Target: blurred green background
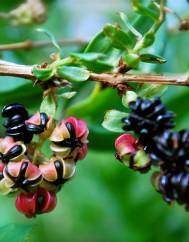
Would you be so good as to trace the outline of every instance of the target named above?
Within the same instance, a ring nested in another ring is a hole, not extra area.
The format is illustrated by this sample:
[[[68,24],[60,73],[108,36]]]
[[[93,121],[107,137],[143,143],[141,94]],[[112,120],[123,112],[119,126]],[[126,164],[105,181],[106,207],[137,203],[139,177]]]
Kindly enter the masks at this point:
[[[111,107],[121,107],[121,102],[116,93],[111,90],[101,97],[98,105],[86,112],[85,117],[89,122],[91,133],[90,138],[91,144],[89,154],[85,160],[78,163],[76,177],[66,185],[58,195],[58,206],[52,213],[39,216],[35,219],[28,220],[14,208],[14,197],[0,197],[0,241],[5,242],[13,241],[15,242],[22,241],[37,242],[41,241],[52,242],[155,242],[189,242],[189,214],[185,212],[183,208],[176,205],[171,208],[163,202],[160,195],[156,193],[150,183],[150,174],[144,175],[137,174],[125,167],[114,158],[113,135],[99,127],[103,119],[104,110]],[[103,28],[104,23],[111,22],[116,19],[116,13],[123,10],[132,18],[130,0],[97,0],[93,1],[83,0],[47,0],[46,4],[48,9],[48,18],[46,22],[40,25],[13,27],[8,20],[0,20],[0,44],[11,43],[28,39],[37,40],[48,39],[43,34],[34,32],[36,27],[46,28],[52,32],[57,39],[66,38],[80,38],[88,40]],[[166,24],[159,33],[155,45],[150,49],[160,52],[168,61],[164,66],[144,65],[142,69],[159,72],[180,73],[188,72],[189,68],[188,48],[189,42],[189,32],[181,32],[175,31],[177,27],[177,20],[169,14]],[[0,77],[0,106],[13,102],[20,102],[24,104],[33,112],[37,110],[41,101],[41,89],[33,88],[29,81],[6,77]],[[164,95],[163,99],[170,109],[177,113],[177,129],[189,127],[189,89],[185,87],[170,87]],[[0,52],[1,59],[23,64],[34,64],[49,61],[49,54],[56,50],[52,47],[42,49],[10,51]],[[189,15],[189,4],[184,0],[177,1],[171,0],[167,3],[181,15]],[[22,1],[0,0],[0,12],[6,12],[16,7]],[[91,83],[80,87],[80,93],[73,99],[73,103],[86,97],[92,89]],[[65,55],[71,51],[79,51],[79,47],[63,47],[61,55]],[[61,101],[62,106],[69,107],[69,103]],[[1,128],[0,133],[4,135]]]

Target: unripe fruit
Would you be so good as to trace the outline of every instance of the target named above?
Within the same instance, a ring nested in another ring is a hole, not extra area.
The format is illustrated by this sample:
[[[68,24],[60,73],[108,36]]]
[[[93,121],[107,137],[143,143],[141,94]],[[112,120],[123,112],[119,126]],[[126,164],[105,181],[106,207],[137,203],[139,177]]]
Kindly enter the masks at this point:
[[[127,166],[132,169],[139,172],[144,173],[148,171],[150,169],[151,163],[147,155],[144,151],[143,148],[138,145],[138,141],[136,138],[129,134],[123,134],[117,138],[115,142],[116,154],[116,158],[122,162]]]
[[[63,157],[61,158],[71,159],[75,160],[75,161],[83,159],[86,155],[87,151],[87,147],[88,139],[87,141],[88,134],[89,132],[86,124],[83,120],[77,119],[73,117],[70,117],[63,121],[58,125],[56,127],[49,138],[51,142],[52,142],[50,147],[53,152],[59,156]]]
[[[72,160],[64,160],[60,158],[56,157],[52,157],[49,163],[40,165],[39,168],[41,171],[43,178],[44,183],[42,184],[48,183],[47,186],[52,184],[51,188],[57,190],[61,187],[60,186],[73,177],[75,172],[76,166],[74,161]]]
[[[37,191],[29,193],[21,193],[17,196],[15,204],[18,211],[22,213],[27,217],[30,218],[34,217],[38,214],[47,213],[53,210],[56,206],[57,198],[56,200],[56,195],[54,192],[50,192],[43,188],[39,188]]]
[[[23,160],[19,162],[9,162],[6,166],[3,173],[5,178],[6,178],[12,181],[14,184],[12,187],[12,188],[17,189],[19,188],[24,190],[27,191],[31,191],[29,190],[35,188],[41,183],[42,179],[42,175],[41,172],[37,166],[33,164],[28,160]]]
[[[0,138],[0,160],[1,158],[2,162],[7,163],[9,161],[17,161],[21,160],[24,156],[25,150],[26,152],[26,147],[25,145],[18,142],[14,142],[13,138],[11,137],[6,137],[4,138]]]

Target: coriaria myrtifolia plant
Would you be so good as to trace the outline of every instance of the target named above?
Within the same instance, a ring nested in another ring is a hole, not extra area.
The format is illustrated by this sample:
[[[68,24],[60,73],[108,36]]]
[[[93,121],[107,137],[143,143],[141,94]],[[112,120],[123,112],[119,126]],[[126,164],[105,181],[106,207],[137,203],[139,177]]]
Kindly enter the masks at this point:
[[[49,212],[55,208],[56,204],[56,193],[62,188],[63,184],[72,178],[76,169],[76,161],[84,159],[87,152],[87,142],[88,131],[85,121],[71,117],[70,117],[58,124],[57,125],[54,119],[43,112],[38,112],[32,116],[30,116],[24,106],[16,103],[5,106],[2,111],[2,116],[6,118],[4,124],[7,136],[0,139],[0,158],[2,162],[0,169],[0,194],[7,195],[13,192],[16,196],[16,208],[28,217],[33,217],[39,214]],[[43,152],[39,150],[39,143],[40,145],[49,140],[51,143],[49,149],[51,149],[51,158],[46,157]],[[33,138],[34,135],[38,136],[38,142],[34,142]]]
[[[95,134],[97,128],[102,136],[99,141],[94,141],[100,146],[106,141],[103,135],[108,134],[100,127],[94,128],[103,118],[102,113],[112,106],[116,106],[121,103],[112,96],[118,93],[107,93],[112,88],[116,89],[122,100],[122,111],[112,110],[107,111],[102,125],[106,130],[122,133],[115,141],[116,158],[132,170],[142,173],[148,173],[152,167],[157,170],[152,176],[152,182],[155,188],[162,196],[166,202],[170,203],[174,201],[185,205],[187,210],[189,206],[189,131],[185,130],[175,131],[175,113],[168,110],[161,100],[161,96],[168,84],[189,85],[189,75],[169,76],[140,73],[147,63],[156,64],[163,64],[167,61],[161,56],[165,47],[159,48],[155,42],[158,31],[165,19],[166,12],[172,12],[167,8],[165,0],[149,1],[143,1],[133,0],[133,6],[139,15],[132,25],[125,13],[119,13],[119,21],[115,24],[106,24],[102,30],[84,47],[80,53],[70,53],[62,58],[60,47],[52,34],[45,29],[38,30],[47,34],[57,51],[51,55],[49,63],[42,63],[38,65],[26,66],[4,62],[0,63],[0,75],[14,76],[28,79],[33,82],[33,88],[38,85],[43,91],[43,101],[35,114],[31,115],[23,105],[14,100],[15,103],[8,104],[2,109],[3,125],[5,129],[5,136],[0,139],[0,193],[4,195],[15,194],[16,198],[16,208],[28,217],[34,217],[38,214],[50,212],[55,208],[57,202],[56,195],[61,189],[75,174],[77,161],[85,159],[88,148],[88,137],[89,133],[85,119],[89,122],[89,126]],[[85,83],[96,82],[92,92],[89,96]],[[69,107],[69,100],[79,93],[81,98],[76,98]],[[154,49],[160,50],[156,53],[151,53],[151,47],[154,43]],[[94,116],[92,110],[97,110]],[[62,99],[66,100],[62,106]],[[138,22],[142,23],[139,28]]]

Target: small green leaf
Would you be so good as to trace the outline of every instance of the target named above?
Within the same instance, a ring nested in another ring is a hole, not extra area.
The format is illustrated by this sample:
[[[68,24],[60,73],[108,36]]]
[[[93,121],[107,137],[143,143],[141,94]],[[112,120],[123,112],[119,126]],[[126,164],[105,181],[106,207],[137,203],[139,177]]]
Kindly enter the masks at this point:
[[[70,56],[77,58],[82,64],[84,66],[89,70],[98,73],[110,70],[113,68],[112,63],[108,63],[104,58],[106,58],[106,55],[101,53],[95,53],[89,52],[91,53],[85,53],[81,54],[77,53],[75,53]]]
[[[128,28],[133,35],[134,35],[139,39],[143,38],[142,37],[141,33],[131,25],[128,19],[128,18],[125,13],[121,12],[120,11],[119,15],[126,28]]]
[[[51,94],[45,97],[44,98],[41,104],[40,108],[40,112],[43,112],[52,117],[54,117],[56,112],[56,104],[54,99],[52,95]]]
[[[1,227],[0,228],[0,241],[5,242],[13,242],[11,241],[18,242],[22,242],[26,240],[32,231],[33,227],[31,224],[16,224],[12,223],[10,224],[5,225]]]
[[[38,80],[45,81],[50,79],[54,74],[54,70],[50,68],[46,68],[42,69],[37,67],[34,67],[32,71],[35,76]]]
[[[149,47],[150,46],[154,43],[155,39],[155,37],[154,33],[148,32],[150,33],[146,33],[144,36],[143,43],[142,47],[145,48]]]
[[[60,77],[65,79],[69,81],[81,82],[86,81],[89,79],[90,73],[90,72],[84,69],[84,68],[72,66],[62,66],[57,69],[57,73]]]
[[[122,96],[122,103],[127,109],[129,107],[129,103],[136,100],[137,99],[137,95],[136,92],[132,91],[127,91],[125,95]]]
[[[109,24],[108,24],[104,27],[104,31],[105,35],[109,37],[112,41],[113,46],[118,49],[125,50],[128,48],[131,48],[133,43],[130,37],[127,33],[120,29],[120,27]]]
[[[59,95],[58,96],[66,99],[70,99],[75,96],[77,92],[73,91],[74,92],[66,92]]]
[[[61,49],[57,41],[56,40],[55,36],[48,30],[43,28],[39,28],[35,30],[42,33],[43,33],[47,35],[54,46],[58,51],[59,53],[61,50]]]
[[[142,15],[147,16],[151,18],[156,21],[159,17],[159,11],[157,7],[153,4],[148,4],[150,5],[146,6],[142,3],[141,2],[140,0],[135,0],[131,1],[133,2],[133,9],[138,13]]]
[[[146,83],[141,86],[140,87],[137,91],[137,95],[141,97],[150,98],[156,95],[162,95],[164,93],[167,88],[168,87],[164,85],[154,84],[150,84]]]
[[[124,112],[121,112],[117,110],[110,110],[106,112],[103,123],[102,124],[103,127],[108,130],[114,132],[123,132],[123,128],[122,130],[123,124],[121,120],[124,118],[128,116],[128,114]]]
[[[112,48],[112,44],[110,39],[105,35],[103,31],[102,31],[98,33],[90,42],[87,46],[85,50],[85,53],[94,52],[102,53],[106,53],[108,51]]]
[[[92,52],[88,53],[72,53],[71,56],[76,58],[80,60],[86,61],[87,62],[91,62],[99,59],[105,56],[103,55],[105,54],[99,53],[95,53]]]
[[[140,59],[142,62],[153,63],[157,63],[162,64],[166,63],[166,59],[165,59],[162,57],[156,55],[150,54],[146,53],[148,54],[142,54],[140,55]]]

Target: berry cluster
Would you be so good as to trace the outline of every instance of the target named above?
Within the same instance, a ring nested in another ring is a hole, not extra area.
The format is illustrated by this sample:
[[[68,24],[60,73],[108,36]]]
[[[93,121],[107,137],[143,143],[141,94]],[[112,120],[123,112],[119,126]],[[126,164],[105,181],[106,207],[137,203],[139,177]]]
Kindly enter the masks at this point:
[[[115,142],[116,153],[116,157],[121,161],[132,169],[142,172],[147,172],[152,165],[159,167],[159,172],[154,173],[152,177],[153,184],[158,192],[161,193],[165,201],[169,203],[176,200],[180,204],[185,204],[187,210],[189,207],[189,198],[188,194],[189,190],[189,131],[183,130],[175,132],[171,129],[175,127],[174,118],[175,116],[173,112],[167,111],[166,107],[161,102],[160,98],[158,97],[152,100],[139,98],[129,103],[129,105],[131,112],[128,116],[122,119],[123,125],[123,130],[128,131],[132,131],[138,137],[135,137],[130,134],[124,134],[117,138]]]
[[[5,119],[4,124],[7,136],[0,139],[0,160],[2,161],[0,164],[0,193],[4,195],[11,193],[16,193],[16,207],[21,213],[25,214],[29,218],[33,217],[37,214],[46,213],[52,211],[56,205],[56,194],[61,188],[63,184],[73,177],[76,169],[76,161],[84,159],[87,153],[88,131],[85,121],[71,117],[70,117],[60,122],[60,124],[56,124],[54,120],[45,113],[38,112],[32,116],[30,116],[24,106],[20,104],[11,104],[4,107],[2,111],[2,115]],[[51,158],[47,158],[37,147],[48,139],[49,140],[52,153]],[[38,142],[32,141],[34,135],[38,135]]]

